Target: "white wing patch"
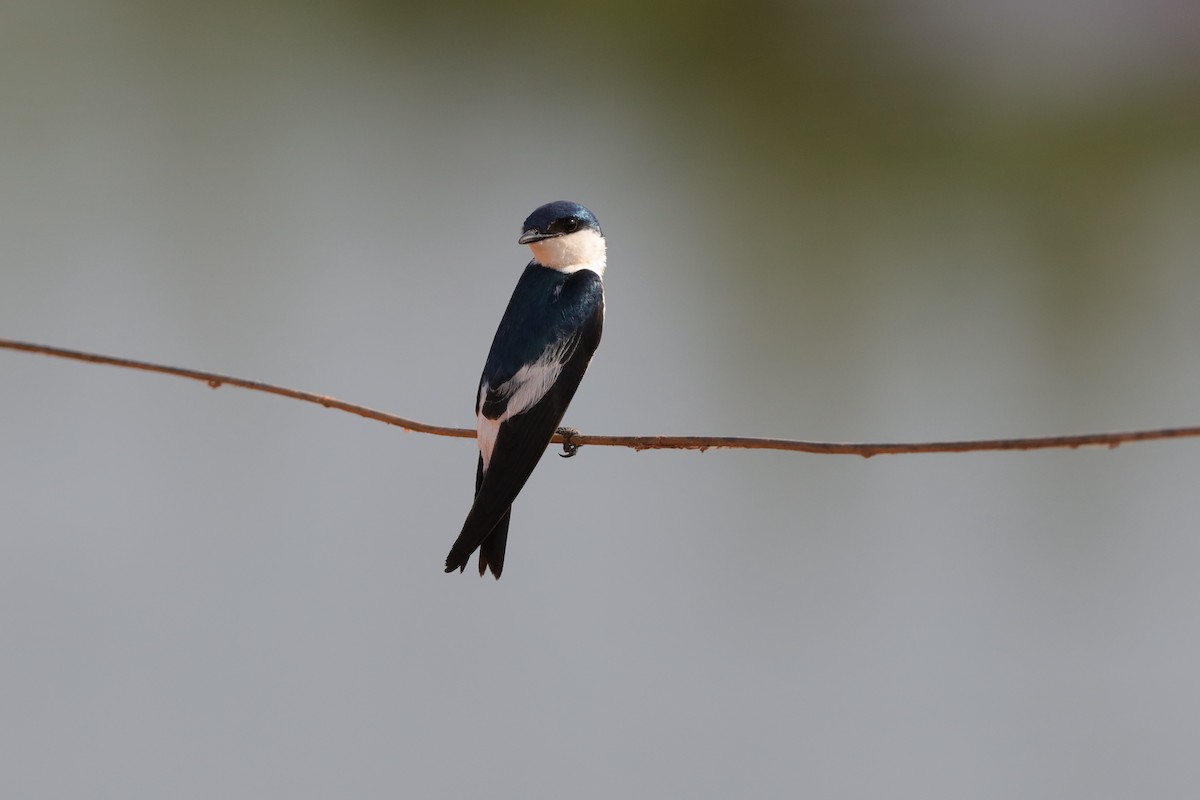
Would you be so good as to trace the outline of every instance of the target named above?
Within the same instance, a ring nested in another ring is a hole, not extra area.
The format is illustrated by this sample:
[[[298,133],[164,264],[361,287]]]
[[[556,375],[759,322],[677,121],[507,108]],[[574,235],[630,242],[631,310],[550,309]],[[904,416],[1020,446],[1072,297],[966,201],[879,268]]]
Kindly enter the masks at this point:
[[[478,404],[480,409],[477,419],[477,441],[486,468],[489,464],[501,423],[530,409],[542,399],[558,379],[565,363],[570,357],[578,343],[578,337],[572,337],[565,341],[556,343],[548,347],[537,360],[524,366],[509,380],[494,389],[497,394],[508,399],[506,409],[500,417],[493,420],[485,417],[482,410],[484,400],[492,389],[486,382],[481,386]]]
[[[521,368],[509,381],[497,388],[500,393],[508,398],[508,405],[500,420],[507,419],[527,411],[543,398],[560,376],[563,367],[577,341],[573,338],[548,347],[536,361]]]
[[[485,470],[489,465],[500,426],[500,420],[491,420],[484,417],[482,413],[478,415],[477,434],[477,442],[483,461]]]

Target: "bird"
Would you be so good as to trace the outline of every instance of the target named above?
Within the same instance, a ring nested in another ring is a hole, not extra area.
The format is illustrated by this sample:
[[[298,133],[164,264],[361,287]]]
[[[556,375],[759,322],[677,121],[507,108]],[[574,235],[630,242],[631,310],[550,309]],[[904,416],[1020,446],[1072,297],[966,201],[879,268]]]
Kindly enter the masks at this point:
[[[500,322],[483,369],[475,401],[478,455],[474,499],[460,533],[446,557],[445,572],[463,571],[477,548],[480,576],[489,571],[498,580],[503,569],[512,505],[552,439],[601,339],[605,310],[603,278],[607,260],[605,237],[594,214],[576,201],[554,201],[538,207],[524,221],[517,244],[530,246],[533,256],[521,275]]]

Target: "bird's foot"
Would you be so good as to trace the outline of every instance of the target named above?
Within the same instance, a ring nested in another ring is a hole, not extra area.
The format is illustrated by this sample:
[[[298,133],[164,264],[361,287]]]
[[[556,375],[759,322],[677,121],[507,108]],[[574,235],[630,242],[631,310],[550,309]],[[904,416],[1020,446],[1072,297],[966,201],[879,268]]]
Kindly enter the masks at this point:
[[[559,454],[561,458],[569,458],[576,455],[580,446],[573,441],[573,437],[579,435],[579,430],[569,427],[559,427],[556,432],[562,439],[563,453]]]

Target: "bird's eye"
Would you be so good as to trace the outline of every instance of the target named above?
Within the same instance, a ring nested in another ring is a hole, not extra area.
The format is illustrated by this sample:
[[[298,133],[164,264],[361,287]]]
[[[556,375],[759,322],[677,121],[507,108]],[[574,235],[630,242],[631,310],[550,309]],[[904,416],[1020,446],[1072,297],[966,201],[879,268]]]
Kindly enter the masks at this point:
[[[572,217],[568,217],[564,223],[564,230],[569,233],[576,231],[579,227],[579,219]]]

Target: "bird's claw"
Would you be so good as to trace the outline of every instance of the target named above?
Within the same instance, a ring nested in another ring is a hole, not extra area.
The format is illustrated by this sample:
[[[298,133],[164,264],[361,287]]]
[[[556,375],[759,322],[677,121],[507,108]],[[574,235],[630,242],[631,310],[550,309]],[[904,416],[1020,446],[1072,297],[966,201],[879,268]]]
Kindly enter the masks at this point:
[[[579,430],[569,427],[559,427],[556,432],[563,440],[562,444],[563,452],[559,454],[561,458],[569,458],[576,455],[580,446],[573,441],[573,437],[579,434]]]

